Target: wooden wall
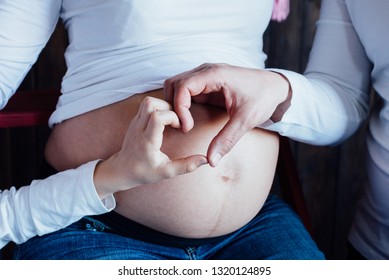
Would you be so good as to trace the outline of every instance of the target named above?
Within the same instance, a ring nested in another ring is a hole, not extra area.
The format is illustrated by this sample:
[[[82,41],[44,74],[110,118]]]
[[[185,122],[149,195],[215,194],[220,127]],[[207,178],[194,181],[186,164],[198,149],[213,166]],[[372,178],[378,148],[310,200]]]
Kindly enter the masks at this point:
[[[313,226],[314,237],[320,247],[329,259],[345,259],[347,234],[352,218],[355,205],[365,178],[363,165],[364,143],[362,136],[364,132],[363,129],[342,145],[334,147],[315,147],[291,141],[291,145],[296,161]],[[320,8],[320,0],[291,0],[291,13],[287,21],[280,23],[271,23],[265,35],[265,49],[268,54],[267,65],[302,72],[305,68],[315,29],[314,23],[318,16]],[[4,188],[12,185],[19,186],[25,185],[38,176],[38,168],[42,158],[43,148],[49,132],[47,126],[34,128],[0,129],[0,186]],[[66,70],[63,53],[67,43],[67,38],[61,23],[57,29],[38,61],[26,78],[20,88],[24,89],[47,88],[59,88],[62,77]]]

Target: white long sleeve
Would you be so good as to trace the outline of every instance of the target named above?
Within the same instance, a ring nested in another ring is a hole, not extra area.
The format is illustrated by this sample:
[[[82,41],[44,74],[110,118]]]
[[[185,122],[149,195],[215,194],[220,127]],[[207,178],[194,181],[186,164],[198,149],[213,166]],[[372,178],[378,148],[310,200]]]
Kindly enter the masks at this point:
[[[43,49],[54,30],[60,14],[61,4],[61,0],[29,0],[28,2],[17,0],[1,0],[0,3],[0,101],[0,109],[4,107],[37,59],[42,49]]]
[[[317,24],[317,30],[308,65],[304,76],[294,72],[277,69],[270,70],[282,73],[290,82],[293,94],[291,105],[280,122],[265,128],[276,131],[295,140],[316,145],[323,145],[336,144],[344,140],[356,131],[362,122],[368,117],[370,93],[369,88],[371,84],[370,73],[372,69],[372,65],[360,40],[361,35],[356,33],[345,1],[339,0],[323,1],[320,18]],[[377,3],[377,7],[383,4]]]
[[[359,252],[369,259],[389,259],[389,116],[389,53],[388,49],[389,1],[385,0],[368,1],[362,0],[323,0],[315,38],[308,65],[303,76],[289,71],[275,70],[285,75],[290,82],[293,94],[291,105],[279,123],[271,124],[266,127],[299,141],[317,145],[335,144],[344,140],[359,128],[363,121],[368,118],[368,125],[366,134],[367,158],[366,162],[368,181],[355,213],[355,219],[350,231],[349,240]],[[377,95],[371,107],[371,85]]]
[[[265,127],[270,130],[276,131],[281,135],[286,136],[292,139],[314,145],[335,145],[345,140],[357,130],[368,115],[369,95],[360,90],[348,89],[343,89],[344,95],[337,94],[340,90],[341,86],[311,75],[304,76],[290,71],[278,69],[270,69],[281,74],[288,78],[293,92],[293,96],[290,107],[286,112],[280,122],[275,123],[267,122]],[[361,94],[354,94],[359,91]]]
[[[11,189],[0,192],[0,249],[9,242],[22,243],[31,238],[37,235],[43,235],[57,230],[67,226],[87,215],[95,215],[105,213],[113,209],[116,205],[113,195],[112,195],[101,201],[96,191],[93,181],[93,175],[95,167],[98,161],[93,161],[78,167],[80,168],[65,171],[54,175],[44,180],[34,180],[30,186],[25,186],[17,190],[14,186]]]

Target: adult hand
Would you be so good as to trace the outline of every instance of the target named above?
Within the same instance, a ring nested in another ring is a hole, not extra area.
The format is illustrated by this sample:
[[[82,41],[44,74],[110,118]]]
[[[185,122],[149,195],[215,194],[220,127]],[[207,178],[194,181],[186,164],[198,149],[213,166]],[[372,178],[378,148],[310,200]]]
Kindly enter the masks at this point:
[[[144,184],[153,183],[183,174],[192,172],[202,165],[208,163],[207,158],[203,155],[193,155],[186,158],[172,160],[160,150],[162,145],[164,127],[169,125],[175,128],[180,128],[179,120],[175,112],[173,112],[170,104],[163,100],[151,97],[146,97],[143,101],[136,116],[133,118],[129,126],[121,149],[119,152],[97,166],[94,177],[96,189],[101,197],[118,191],[125,190]]]
[[[211,142],[207,154],[208,160],[211,166],[216,166],[220,159],[227,154],[245,133],[272,118],[277,121],[289,105],[290,99],[289,82],[282,75],[270,71],[233,66],[225,64],[203,64],[195,69],[182,73],[165,81],[164,87],[166,100],[172,104],[181,122],[181,128],[183,132],[188,132],[193,128],[194,122],[190,112],[191,102],[202,103],[225,107],[230,117],[228,122]]]

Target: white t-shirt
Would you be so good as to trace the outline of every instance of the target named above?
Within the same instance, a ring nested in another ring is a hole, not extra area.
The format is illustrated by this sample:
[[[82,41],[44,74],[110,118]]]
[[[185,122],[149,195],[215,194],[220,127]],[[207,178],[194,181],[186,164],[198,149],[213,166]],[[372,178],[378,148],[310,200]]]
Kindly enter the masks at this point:
[[[4,76],[0,81],[0,108],[5,106],[6,102],[16,89],[46,43],[60,17],[63,21],[69,36],[69,43],[65,56],[68,69],[62,83],[61,96],[56,109],[49,121],[51,126],[64,120],[92,110],[127,98],[132,95],[163,87],[164,80],[172,76],[195,67],[205,62],[225,63],[256,68],[263,68],[266,57],[262,50],[263,46],[262,37],[271,17],[274,0],[226,0],[117,0],[113,1],[95,0],[29,0],[28,8],[23,0],[5,0],[3,5],[8,8],[0,11],[0,25],[9,27],[0,31],[5,38],[0,37],[0,70]]]
[[[163,87],[165,79],[206,62],[225,63],[263,69],[266,56],[263,52],[262,37],[271,17],[274,0],[114,0],[27,0],[1,0],[0,5],[0,109],[4,107],[36,60],[54,30],[59,18],[63,21],[69,36],[69,44],[65,54],[67,69],[61,88],[62,93],[56,108],[49,121],[51,125],[100,107],[120,101],[132,95]],[[33,182],[30,187],[2,192],[0,204],[0,247],[10,240],[20,243],[37,234],[43,234],[65,226],[86,215],[97,214],[111,210],[114,206],[113,196],[109,197],[104,206],[97,196],[92,179],[94,162],[74,170],[63,172],[45,180]]]

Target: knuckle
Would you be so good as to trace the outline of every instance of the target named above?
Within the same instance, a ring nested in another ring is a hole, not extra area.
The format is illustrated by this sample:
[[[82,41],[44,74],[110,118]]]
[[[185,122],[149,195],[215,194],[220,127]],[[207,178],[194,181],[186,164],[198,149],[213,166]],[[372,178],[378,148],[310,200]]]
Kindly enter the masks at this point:
[[[238,141],[240,138],[239,134],[232,134],[227,137],[220,140],[221,147],[221,151],[224,155],[225,154],[232,150],[232,149]]]
[[[145,108],[152,111],[154,107],[154,99],[152,97],[148,96],[146,96],[143,101]]]
[[[231,138],[227,138],[227,139],[222,140],[221,145],[222,149],[221,147],[223,153],[225,154],[226,153],[230,151],[233,147],[235,142]]]
[[[224,68],[225,66],[226,65],[221,63],[217,63],[215,64],[211,64],[210,67],[212,69],[215,71],[218,71]]]
[[[224,65],[223,65],[219,63],[217,64],[210,64],[207,68],[208,72],[215,76],[221,76],[221,75],[223,72]]]
[[[178,79],[180,80],[176,80],[174,83],[174,88],[179,91],[181,89],[182,89],[185,83],[185,80],[183,79]]]
[[[167,165],[166,167],[165,165],[163,172],[163,176],[166,178],[171,178],[177,175],[177,173],[175,169],[172,165]]]
[[[166,79],[164,82],[164,87],[166,91],[166,93],[170,95],[172,90],[174,90],[174,85],[175,87],[174,80],[173,78],[168,78],[170,79]]]
[[[216,64],[209,63],[205,63],[201,65],[203,66],[201,67],[206,68],[212,68],[214,64],[215,65]]]
[[[187,162],[185,166],[185,173],[190,173],[194,171],[197,167],[195,163],[191,162]]]
[[[169,78],[165,80],[164,83],[164,87],[166,87],[170,85],[171,83],[171,78]]]

